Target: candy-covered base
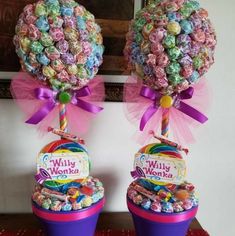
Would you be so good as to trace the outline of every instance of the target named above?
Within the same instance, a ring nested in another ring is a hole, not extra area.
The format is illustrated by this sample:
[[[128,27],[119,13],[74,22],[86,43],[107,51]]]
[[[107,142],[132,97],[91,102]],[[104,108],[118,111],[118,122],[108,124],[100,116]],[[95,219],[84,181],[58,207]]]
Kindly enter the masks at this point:
[[[104,205],[105,200],[103,199],[97,203],[88,208],[81,210],[77,211],[65,212],[55,212],[46,210],[39,207],[34,203],[32,203],[32,208],[33,212],[37,217],[40,221],[43,227],[46,236],[93,236],[95,232],[97,221],[100,213]]]
[[[191,222],[194,218],[197,212],[197,207],[185,212],[179,213],[171,213],[173,214],[150,212],[145,210],[134,204],[127,198],[127,203],[129,211],[131,212],[134,223],[137,236],[185,236],[189,228]]]

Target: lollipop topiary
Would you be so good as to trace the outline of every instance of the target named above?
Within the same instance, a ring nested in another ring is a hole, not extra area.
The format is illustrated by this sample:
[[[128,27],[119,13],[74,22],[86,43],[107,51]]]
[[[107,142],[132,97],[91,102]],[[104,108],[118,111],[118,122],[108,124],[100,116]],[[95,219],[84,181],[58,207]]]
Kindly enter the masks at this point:
[[[63,130],[67,128],[68,122],[71,131],[82,133],[86,132],[89,119],[92,115],[103,109],[90,103],[91,101],[96,102],[102,101],[104,97],[104,88],[101,79],[95,77],[103,60],[102,57],[104,49],[101,29],[95,21],[94,16],[81,5],[73,0],[42,0],[35,3],[27,5],[20,16],[16,26],[16,33],[14,40],[17,55],[19,56],[22,69],[25,73],[18,74],[12,83],[12,93],[26,114],[27,118],[26,123],[33,124],[39,124],[40,130],[47,132],[47,129],[55,119],[56,114],[60,113],[60,122]],[[54,112],[58,104],[60,104],[60,111]],[[67,114],[65,108],[65,103],[67,108]]]
[[[206,10],[202,8],[197,0],[159,0],[148,5],[137,13],[135,18],[132,22],[127,37],[127,41],[124,52],[129,68],[136,76],[136,78],[129,79],[129,83],[135,81],[138,85],[133,93],[133,86],[125,85],[125,102],[137,102],[146,112],[136,107],[137,104],[128,105],[127,114],[130,119],[141,120],[140,129],[143,131],[150,118],[159,110],[163,109],[163,118],[164,122],[162,132],[164,136],[168,136],[170,111],[174,111],[173,107],[202,124],[208,119],[203,115],[192,107],[184,109],[182,100],[189,99],[196,95],[203,93],[197,89],[199,87],[205,90],[205,86],[201,84],[195,85],[202,80],[202,76],[206,73],[214,62],[214,52],[216,44],[216,36]],[[146,129],[150,130],[157,128],[157,117],[153,123]],[[146,99],[149,99],[149,104],[153,102],[152,109],[144,106],[148,103]],[[174,116],[172,120],[176,120],[179,115],[171,113]],[[181,120],[187,121],[186,117]],[[180,121],[174,122],[173,126]],[[203,104],[197,101],[196,104]]]

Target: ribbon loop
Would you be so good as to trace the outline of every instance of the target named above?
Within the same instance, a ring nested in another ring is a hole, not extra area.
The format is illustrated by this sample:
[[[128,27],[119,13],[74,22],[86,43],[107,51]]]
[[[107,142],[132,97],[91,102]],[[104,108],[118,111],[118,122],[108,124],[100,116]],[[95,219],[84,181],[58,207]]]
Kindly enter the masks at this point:
[[[91,92],[88,86],[86,86],[75,92],[73,98],[71,102],[72,104],[77,106],[86,111],[89,112],[96,114],[103,110],[103,108],[90,103],[85,101],[79,98],[81,97],[85,97],[91,95]]]
[[[209,119],[203,114],[202,113],[191,106],[181,101],[181,100],[185,100],[193,98],[192,97],[194,92],[194,88],[193,87],[189,87],[189,88],[176,95],[174,100],[173,107],[178,110],[187,115],[193,119],[203,124],[204,123]],[[153,89],[143,86],[140,91],[140,95],[153,101],[152,105],[149,106],[146,110],[141,119],[140,124],[140,130],[143,131],[145,126],[152,116],[156,113],[159,108],[158,104],[160,103],[161,95],[159,92],[153,90]]]
[[[57,95],[57,92],[54,91],[47,88],[37,88],[34,90],[35,96],[36,98],[40,100],[46,100],[51,99]]]
[[[154,100],[158,97],[157,94],[158,96],[158,92],[157,92],[152,89],[148,87],[143,86],[141,89],[140,94],[142,96],[149,99]]]
[[[189,87],[189,88],[183,91],[179,94],[180,99],[184,100],[185,99],[191,99],[194,93],[194,88],[193,87]]]
[[[84,86],[84,87],[76,91],[75,92],[74,94],[78,97],[83,97],[91,95],[91,92],[89,87],[88,86]]]

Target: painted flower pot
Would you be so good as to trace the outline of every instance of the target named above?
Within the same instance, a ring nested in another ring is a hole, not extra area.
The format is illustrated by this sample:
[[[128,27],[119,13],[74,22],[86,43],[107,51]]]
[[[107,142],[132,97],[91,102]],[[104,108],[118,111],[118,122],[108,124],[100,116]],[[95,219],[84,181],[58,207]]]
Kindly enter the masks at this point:
[[[152,211],[146,210],[134,204],[127,198],[127,205],[130,212],[131,212],[134,223],[137,236],[184,236],[186,235],[190,225],[196,214],[199,207],[195,207],[190,210],[180,213],[174,213],[170,214],[166,213],[157,213]]]
[[[46,210],[39,207],[34,203],[32,203],[32,209],[34,214],[41,222],[46,235],[47,236],[93,236],[95,233],[96,226],[99,215],[105,203],[104,197],[102,200],[88,208],[76,211],[66,212],[58,212]]]

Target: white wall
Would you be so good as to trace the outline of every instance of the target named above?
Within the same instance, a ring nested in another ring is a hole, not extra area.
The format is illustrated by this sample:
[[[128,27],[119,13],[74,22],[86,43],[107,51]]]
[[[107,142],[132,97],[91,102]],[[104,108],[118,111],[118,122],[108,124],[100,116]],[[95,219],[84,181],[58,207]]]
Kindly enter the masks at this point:
[[[190,147],[191,151],[187,161],[189,170],[188,179],[197,185],[201,200],[198,218],[203,227],[213,236],[235,236],[234,216],[235,206],[233,197],[235,196],[235,156],[233,150],[235,146],[235,111],[234,107],[235,97],[235,65],[234,61],[235,51],[234,45],[235,39],[235,32],[234,28],[235,18],[235,0],[203,0],[202,5],[209,10],[210,16],[218,33],[218,41],[216,63],[207,75],[213,90],[213,103],[209,114],[210,121],[200,129],[200,135],[195,144]],[[33,175],[35,171],[35,158],[40,149],[54,137],[39,138],[34,128],[24,125],[21,114],[11,100],[0,100],[0,212],[30,212],[30,194],[33,184]],[[99,176],[105,182],[107,201],[105,211],[126,211],[125,200],[125,194],[128,184],[131,180],[129,173],[132,166],[133,156],[139,147],[131,138],[135,128],[128,122],[124,116],[121,103],[105,103],[105,111],[100,114],[94,122],[89,134],[86,138],[88,147],[93,161],[93,175]]]

